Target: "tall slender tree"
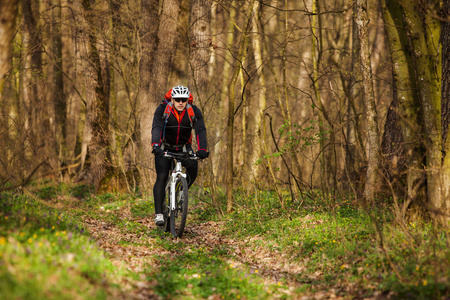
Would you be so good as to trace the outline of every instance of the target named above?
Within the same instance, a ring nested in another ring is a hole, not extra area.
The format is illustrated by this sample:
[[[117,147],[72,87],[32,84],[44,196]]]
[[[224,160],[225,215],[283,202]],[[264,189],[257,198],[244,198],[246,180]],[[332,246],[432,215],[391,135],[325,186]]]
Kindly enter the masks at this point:
[[[2,21],[0,24],[0,83],[0,97],[3,90],[3,86],[5,77],[9,70],[11,53],[12,39],[14,32],[14,28],[18,11],[18,0],[3,0],[2,3],[2,8],[0,13],[0,17]]]
[[[56,146],[60,153],[62,148],[62,152],[58,155],[65,161],[65,135],[67,106],[64,91],[63,68],[62,43],[61,20],[62,15],[61,0],[52,0],[52,45],[52,55],[51,60],[53,68],[52,71],[52,79],[53,93],[52,97],[54,102],[54,112],[55,116],[54,118]]]
[[[445,140],[446,120],[446,106],[444,98],[441,99],[441,60],[438,52],[439,46],[440,22],[428,11],[429,7],[424,7],[422,3],[412,2],[403,0],[398,2],[382,2],[383,14],[388,37],[390,42],[391,57],[395,62],[393,70],[394,90],[393,112],[389,111],[386,135],[388,142],[383,144],[392,144],[395,120],[392,116],[397,115],[398,123],[397,127],[401,134],[402,143],[397,142],[399,149],[388,149],[400,154],[405,153],[399,159],[391,154],[391,164],[399,162],[404,165],[407,170],[407,192],[408,200],[401,210],[403,214],[411,201],[415,199],[426,200],[431,212],[438,220],[442,220],[440,212],[446,212],[448,205],[448,191],[446,182],[449,177],[449,159],[446,155],[447,147]],[[417,198],[420,188],[425,189],[427,190],[421,193],[422,197]],[[419,147],[424,147],[423,154]],[[422,157],[426,159],[422,164]]]
[[[365,113],[367,125],[367,132],[369,149],[368,152],[368,162],[364,195],[366,203],[372,204],[374,201],[375,192],[377,191],[377,179],[379,168],[379,164],[381,156],[380,149],[380,136],[378,126],[378,119],[377,115],[374,91],[372,70],[370,56],[370,52],[368,30],[368,25],[369,21],[368,14],[367,0],[357,0],[356,5],[357,12],[355,17],[358,30],[358,34],[360,46],[360,59],[364,90],[364,97]]]
[[[380,1],[389,48],[392,65],[393,98],[389,109],[387,115],[382,142],[382,150],[386,160],[385,166],[387,173],[387,178],[395,183],[396,192],[398,197],[408,199],[404,204],[402,210],[403,215],[410,201],[418,197],[419,189],[413,188],[418,184],[420,185],[424,178],[423,173],[420,171],[424,154],[421,146],[419,132],[421,132],[417,106],[418,102],[417,96],[414,92],[415,78],[410,65],[411,60],[408,56],[405,45],[407,45],[407,35],[404,29],[406,27],[403,21],[401,7],[397,1]],[[412,122],[412,120],[417,120],[417,122]]]
[[[39,129],[41,126],[37,123],[36,112],[42,106],[39,102],[40,97],[39,96],[42,91],[42,83],[40,79],[42,76],[42,60],[41,51],[42,53],[41,37],[38,28],[38,17],[37,13],[39,7],[33,7],[31,0],[24,0],[22,3],[22,11],[25,31],[24,36],[25,36],[24,40],[25,48],[29,54],[26,60],[26,68],[24,82],[25,89],[23,97],[29,112],[28,112],[27,116],[30,128],[30,135],[32,139],[37,139]]]
[[[139,80],[138,110],[139,136],[142,142],[142,147],[140,155],[142,161],[150,157],[151,133],[151,129],[152,115],[153,111],[156,107],[156,103],[153,99],[153,91],[150,90],[150,82],[152,79],[152,66],[158,43],[159,13],[158,15],[159,0],[143,0],[141,3],[141,22],[139,35],[140,41]],[[144,185],[149,185],[149,181],[151,174],[148,168],[140,168],[141,179]],[[143,165],[149,165],[146,161]]]
[[[443,17],[440,36],[442,48],[442,81],[441,92],[442,126],[442,135],[444,159],[443,164],[442,196],[442,199],[440,205],[443,215],[443,223],[450,225],[450,139],[448,136],[448,131],[450,127],[450,0],[444,0],[442,12]]]
[[[261,179],[262,171],[262,167],[256,162],[262,157],[266,136],[264,122],[264,114],[266,107],[266,91],[267,93],[265,78],[262,53],[261,37],[259,27],[259,19],[261,7],[259,2],[256,1],[253,8],[252,25],[252,33],[251,38],[255,65],[256,73],[258,80],[258,86],[259,92],[255,102],[253,105],[254,119],[252,123],[254,127],[253,131],[253,135],[251,143],[253,144],[252,151],[250,154],[250,164],[253,181],[257,182]]]
[[[439,33],[438,25],[439,21],[432,18],[427,14],[423,15],[423,10],[419,3],[403,0],[400,2],[403,12],[405,28],[409,38],[408,45],[414,51],[411,51],[411,66],[415,79],[419,102],[419,107],[423,121],[423,130],[425,134],[422,138],[426,149],[426,164],[427,196],[430,205],[435,209],[439,209],[442,203],[441,192],[441,171],[442,151],[440,89],[440,75],[438,71],[440,67],[440,60],[437,54]]]
[[[227,138],[227,170],[226,174],[227,182],[227,211],[230,212],[233,210],[234,202],[233,198],[234,184],[234,143],[235,99],[235,94],[236,84],[238,80],[239,74],[241,71],[242,63],[244,59],[247,37],[251,24],[253,9],[253,7],[255,0],[251,0],[248,4],[245,27],[245,34],[241,38],[238,51],[230,84],[228,99],[228,105]]]
[[[166,0],[163,3],[158,32],[158,41],[151,66],[151,76],[149,82],[147,95],[150,96],[146,99],[141,98],[140,107],[140,128],[142,165],[149,165],[148,158],[153,156],[151,154],[152,149],[151,140],[151,129],[154,112],[157,106],[162,100],[167,89],[168,76],[171,70],[171,63],[173,54],[176,47],[176,43],[178,36],[177,29],[179,24],[178,19],[180,8],[180,0]],[[150,183],[149,178],[143,178],[143,184],[148,186]],[[143,177],[145,177],[145,173],[142,173]]]
[[[193,0],[191,4],[190,25],[190,31],[189,35],[190,39],[190,50],[189,63],[190,73],[188,85],[190,88],[194,98],[199,100],[201,106],[205,100],[205,96],[207,92],[209,58],[210,51],[209,51],[211,39],[210,33],[211,11],[211,0]]]
[[[226,167],[225,159],[223,159],[223,150],[225,149],[224,144],[226,140],[224,136],[223,136],[225,124],[223,116],[226,114],[226,109],[228,106],[228,102],[222,99],[227,99],[228,95],[231,70],[232,65],[230,63],[233,59],[233,48],[235,45],[235,35],[237,8],[236,9],[237,2],[236,0],[232,0],[229,7],[229,15],[227,19],[227,24],[226,39],[224,43],[225,52],[224,63],[222,73],[219,102],[217,104],[216,111],[219,115],[216,119],[215,126],[213,134],[214,140],[213,150],[216,155],[212,155],[212,162],[213,174],[222,180],[226,178],[220,174],[225,175],[219,171]]]
[[[109,112],[109,73],[106,67],[109,63],[104,51],[100,54],[98,43],[97,29],[94,22],[95,16],[92,12],[92,8],[90,0],[84,0],[82,4],[86,18],[86,24],[84,34],[83,45],[85,57],[85,75],[86,103],[87,103],[85,131],[86,136],[85,141],[90,160],[90,164],[88,176],[89,180],[94,183],[97,192],[103,191],[107,186],[107,181],[111,178],[112,174],[110,162],[110,157]]]
[[[66,101],[66,107],[65,130],[64,134],[65,138],[64,154],[63,155],[68,168],[67,172],[63,173],[66,180],[76,176],[77,168],[80,164],[79,156],[77,150],[80,144],[80,140],[78,134],[80,121],[82,116],[81,112],[84,99],[80,91],[83,91],[83,85],[82,81],[83,75],[82,60],[78,42],[80,36],[76,26],[73,25],[77,19],[75,15],[77,12],[76,5],[71,0],[62,0],[62,20],[71,20],[68,22],[62,22],[61,27],[61,32],[64,33],[62,38],[63,50],[63,70],[68,76],[63,76],[64,82],[64,93]]]

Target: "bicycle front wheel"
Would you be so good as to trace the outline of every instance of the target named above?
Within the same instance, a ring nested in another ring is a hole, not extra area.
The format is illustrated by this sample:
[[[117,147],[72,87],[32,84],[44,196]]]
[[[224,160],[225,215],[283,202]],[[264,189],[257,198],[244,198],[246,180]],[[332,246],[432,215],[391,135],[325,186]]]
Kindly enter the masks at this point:
[[[166,188],[166,192],[164,200],[163,199],[162,210],[164,218],[164,224],[160,226],[157,226],[158,230],[163,233],[166,232],[170,232],[170,220],[169,222],[170,214],[170,193],[169,189]]]
[[[175,209],[170,211],[170,228],[171,232],[174,237],[182,237],[185,226],[188,212],[188,186],[186,178],[182,177],[179,177],[176,182],[175,195],[176,206]]]

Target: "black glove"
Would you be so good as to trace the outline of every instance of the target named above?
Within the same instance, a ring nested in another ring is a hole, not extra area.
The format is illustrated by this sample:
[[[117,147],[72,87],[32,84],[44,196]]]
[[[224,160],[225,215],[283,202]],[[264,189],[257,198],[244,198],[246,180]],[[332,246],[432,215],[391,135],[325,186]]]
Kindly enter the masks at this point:
[[[164,155],[164,151],[158,146],[155,146],[153,149],[152,153],[154,153],[155,157],[162,157]]]
[[[208,157],[208,153],[204,150],[200,150],[196,152],[197,157],[201,159],[204,159]]]

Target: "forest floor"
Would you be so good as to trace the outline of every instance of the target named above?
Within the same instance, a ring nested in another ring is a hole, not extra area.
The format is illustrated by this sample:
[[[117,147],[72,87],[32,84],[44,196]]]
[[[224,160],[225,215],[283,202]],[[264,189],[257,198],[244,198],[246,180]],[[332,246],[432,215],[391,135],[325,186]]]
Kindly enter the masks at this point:
[[[152,218],[144,219],[138,221],[153,233],[148,237],[145,232],[133,233],[124,233],[116,226],[108,224],[101,220],[88,218],[84,221],[92,237],[97,241],[97,245],[106,252],[115,265],[122,267],[141,275],[139,280],[122,282],[124,298],[143,299],[163,299],[153,291],[153,287],[157,285],[157,280],[148,281],[144,273],[150,268],[157,270],[164,267],[164,261],[156,261],[153,257],[163,255],[168,258],[176,258],[181,250],[176,248],[168,250],[159,244],[158,240],[162,238],[169,239],[171,243],[183,243],[183,251],[191,252],[195,249],[203,247],[207,251],[225,247],[231,250],[232,254],[225,263],[238,269],[242,266],[249,269],[260,278],[265,286],[277,286],[283,281],[284,289],[278,289],[274,297],[281,298],[288,297],[294,299],[346,299],[353,298],[358,293],[349,286],[339,286],[333,287],[311,293],[296,294],[295,290],[301,287],[303,283],[295,280],[305,267],[300,264],[292,262],[282,250],[268,250],[266,246],[267,242],[263,241],[256,246],[252,242],[257,239],[262,240],[262,238],[254,237],[243,240],[239,240],[228,237],[222,235],[224,221],[211,221],[188,225],[182,238],[176,239],[169,235],[161,236],[155,236],[157,229]],[[383,293],[379,292],[372,296],[358,299],[381,299]],[[130,210],[123,210],[121,217],[131,218]],[[319,272],[311,276],[309,283],[323,275]],[[225,299],[220,294],[214,294],[207,299]],[[348,295],[344,297],[336,296],[337,292],[344,292]],[[348,292],[355,293],[350,297]],[[190,293],[183,292],[186,297]]]
[[[148,228],[148,232],[139,232],[135,233],[123,232],[118,226],[106,223],[100,219],[86,218],[85,223],[89,232],[95,239],[99,247],[105,251],[116,266],[120,266],[141,275],[139,280],[122,282],[123,298],[144,299],[163,299],[152,290],[158,283],[156,279],[148,281],[145,274],[149,269],[158,270],[164,267],[165,260],[155,260],[154,256],[163,256],[169,259],[176,259],[180,252],[192,252],[199,248],[203,248],[207,252],[212,252],[216,249],[227,249],[226,265],[236,269],[244,268],[261,279],[261,283],[267,288],[268,298],[280,298],[303,299],[355,299],[384,299],[388,298],[386,293],[376,292],[371,296],[363,297],[351,286],[328,286],[322,290],[300,293],[296,291],[306,282],[310,283],[322,276],[321,272],[310,275],[308,279],[299,281],[295,278],[306,268],[297,262],[293,262],[280,248],[268,250],[267,243],[262,237],[251,237],[242,240],[223,235],[224,221],[190,222],[187,227],[181,239],[175,239],[169,234],[159,235],[152,218],[144,218],[137,220],[144,228]],[[121,219],[133,220],[130,210],[124,207],[120,212],[114,211]],[[184,291],[173,291],[181,298],[192,296],[189,283]],[[161,244],[159,239],[165,239],[170,243],[176,244],[183,243],[182,248],[168,248]],[[218,294],[211,294],[208,299],[219,299],[230,298]],[[269,288],[284,286],[271,291]],[[254,244],[255,240],[259,239],[260,243]],[[178,297],[170,294],[169,298]],[[346,296],[338,296],[339,292]]]
[[[130,194],[122,195],[116,194],[92,195],[84,186],[50,185],[44,187],[40,185],[29,189],[26,194],[0,193],[0,292],[0,299],[141,299],[416,299],[450,299],[450,267],[449,230],[436,228],[424,222],[398,224],[392,217],[389,203],[373,208],[370,216],[349,199],[331,200],[316,194],[300,203],[280,203],[273,194],[261,192],[256,195],[241,192],[236,194],[236,210],[232,213],[223,215],[200,193],[192,193],[187,225],[183,237],[178,239],[157,229],[153,222],[153,200]]]

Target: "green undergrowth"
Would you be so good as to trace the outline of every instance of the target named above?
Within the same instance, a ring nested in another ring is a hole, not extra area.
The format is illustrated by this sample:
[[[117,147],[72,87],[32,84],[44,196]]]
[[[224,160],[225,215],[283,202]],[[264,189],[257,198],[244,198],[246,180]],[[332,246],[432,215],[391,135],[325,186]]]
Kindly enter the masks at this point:
[[[389,202],[382,203],[371,209],[369,214],[360,208],[351,197],[335,199],[318,194],[305,195],[302,200],[290,201],[287,193],[284,208],[275,194],[270,192],[249,193],[242,191],[235,192],[235,211],[230,214],[224,214],[226,202],[224,194],[219,194],[212,206],[206,191],[191,190],[187,231],[181,240],[148,227],[148,221],[153,219],[153,199],[134,194],[112,194],[93,195],[92,187],[87,185],[57,185],[48,182],[30,186],[24,195],[9,193],[0,193],[0,299],[109,299],[122,288],[118,284],[125,278],[151,282],[151,291],[164,299],[294,299],[306,295],[312,299],[318,294],[334,290],[335,296],[345,299],[375,297],[383,295],[404,299],[443,299],[450,296],[450,262],[449,232],[424,222],[407,222],[394,219]],[[130,272],[114,267],[107,255],[99,249],[85,227],[87,220],[99,223],[130,239],[120,239],[117,244],[124,247],[142,247],[155,250],[139,272]],[[278,271],[258,256],[259,252],[271,256],[281,265],[288,265],[297,272]],[[214,229],[208,243],[204,243],[202,228],[191,233],[190,228],[210,221]],[[243,254],[247,251],[255,256],[252,261],[241,258],[235,252],[237,248]]]
[[[334,287],[358,286],[360,296],[371,296],[377,292],[390,293],[402,298],[415,299],[437,299],[450,296],[450,265],[449,230],[434,227],[430,224],[422,222],[413,223],[394,219],[390,207],[384,204],[372,208],[369,214],[363,210],[350,198],[334,199],[317,194],[294,203],[286,201],[284,209],[274,193],[262,192],[257,194],[237,193],[235,197],[235,211],[223,218],[225,225],[224,235],[246,241],[253,237],[246,245],[250,248],[267,249],[275,254],[282,253],[292,263],[302,266],[304,270],[301,275],[295,275],[298,282],[314,283],[308,285],[307,292],[313,292]],[[211,208],[204,207],[198,210],[199,218],[205,221],[214,215]],[[342,294],[356,292],[343,289]]]
[[[66,186],[55,186],[50,185],[43,187],[37,187],[26,195],[20,195],[12,193],[0,193],[0,299],[105,299],[119,290],[116,281],[125,275],[124,271],[115,267],[104,253],[98,249],[96,242],[88,235],[80,214],[74,213],[75,211],[59,207],[58,202],[65,201],[62,197],[70,197],[70,189]],[[80,197],[73,201],[82,201]]]
[[[176,299],[207,299],[212,296],[215,299],[263,299],[286,298],[282,290],[287,287],[280,283],[276,284],[265,284],[258,275],[258,271],[245,266],[235,266],[228,260],[229,256],[229,251],[225,248],[220,247],[208,248],[203,247],[191,248],[181,242],[177,244],[178,251],[177,255],[169,254],[157,257],[162,268],[148,270],[149,274],[149,279],[157,282],[155,289],[156,293],[163,298]]]

